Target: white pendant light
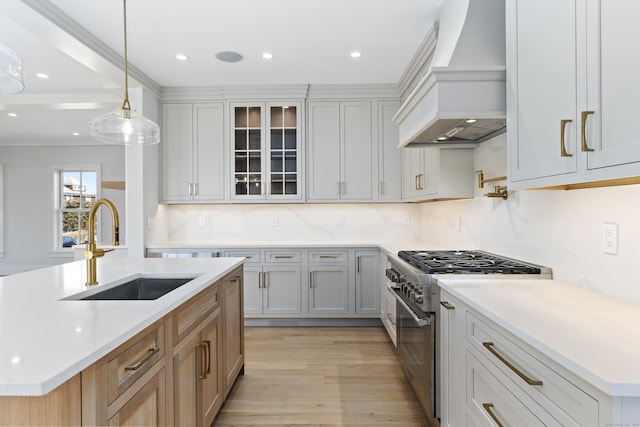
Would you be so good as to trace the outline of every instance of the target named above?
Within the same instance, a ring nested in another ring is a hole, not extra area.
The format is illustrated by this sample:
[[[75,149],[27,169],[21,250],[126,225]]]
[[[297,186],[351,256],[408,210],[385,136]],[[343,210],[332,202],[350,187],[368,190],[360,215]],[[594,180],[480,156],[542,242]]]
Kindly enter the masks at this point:
[[[21,92],[24,88],[22,65],[22,60],[20,56],[11,49],[1,44],[0,45],[0,95],[15,94]]]
[[[160,130],[157,124],[132,110],[130,105],[128,91],[128,61],[127,38],[126,0],[123,0],[124,14],[124,54],[125,76],[125,97],[121,108],[113,112],[108,113],[95,118],[91,123],[91,134],[93,138],[99,141],[107,143],[126,145],[132,144],[151,145],[160,143]]]

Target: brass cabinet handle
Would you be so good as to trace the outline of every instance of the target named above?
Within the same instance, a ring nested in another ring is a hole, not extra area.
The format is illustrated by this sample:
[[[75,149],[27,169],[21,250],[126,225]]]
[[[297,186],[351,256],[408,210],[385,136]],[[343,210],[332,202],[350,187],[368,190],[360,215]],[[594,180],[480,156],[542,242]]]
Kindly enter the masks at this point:
[[[204,345],[205,345],[207,356],[206,371],[206,375],[211,374],[211,341],[209,340],[203,340]]]
[[[207,377],[206,361],[207,357],[207,350],[205,345],[204,342],[203,343],[198,345],[202,352],[201,351],[202,356],[201,361],[201,372],[199,376],[198,375],[198,379],[206,379]]]
[[[313,287],[313,272],[310,271],[309,274],[309,288],[312,289]]]
[[[277,255],[273,257],[276,259],[290,259],[294,257],[290,255],[289,255]]]
[[[259,289],[262,288],[262,273],[260,272],[257,273],[258,277],[258,287]]]
[[[341,194],[346,194],[346,184],[345,182],[341,182]]]
[[[198,183],[193,183],[193,194],[194,196],[198,194]]]
[[[581,116],[581,148],[583,152],[591,152],[595,151],[594,149],[589,147],[587,143],[586,132],[586,125],[588,116],[594,114],[594,111],[582,111]]]
[[[440,304],[448,310],[454,310],[455,308],[455,306],[451,305],[449,302],[445,301],[441,301]]]
[[[360,273],[361,267],[360,269],[361,261],[360,263],[361,259],[361,256],[358,256],[357,259],[357,273]]]
[[[267,284],[267,272],[263,272],[263,288],[267,288],[268,287]]]
[[[415,178],[415,190],[419,190],[420,189],[419,186],[418,182],[419,176],[420,175],[416,175]]]
[[[522,379],[529,385],[534,386],[540,386],[544,383],[540,380],[535,380],[530,378],[523,373],[517,368],[508,361],[496,351],[493,347],[494,343],[492,342],[482,342],[483,346],[517,375]]]
[[[424,174],[420,174],[418,175],[419,179],[418,180],[419,186],[418,190],[422,190],[424,189],[423,184],[423,180]]]
[[[161,350],[157,347],[153,347],[155,348],[150,348],[145,355],[139,361],[132,365],[128,365],[124,367],[125,371],[133,371],[137,370],[141,367],[148,361],[157,353]]]
[[[565,140],[565,135],[566,125],[572,122],[572,120],[571,120],[565,119],[567,120],[561,120],[560,140],[561,156],[562,157],[570,157],[574,156],[571,154],[566,151]]]
[[[323,259],[336,259],[339,257],[335,255],[320,255],[320,258]]]
[[[500,421],[495,414],[492,409],[495,406],[491,403],[483,403],[482,405],[484,409],[492,419],[497,425],[499,427],[504,427],[504,426]]]

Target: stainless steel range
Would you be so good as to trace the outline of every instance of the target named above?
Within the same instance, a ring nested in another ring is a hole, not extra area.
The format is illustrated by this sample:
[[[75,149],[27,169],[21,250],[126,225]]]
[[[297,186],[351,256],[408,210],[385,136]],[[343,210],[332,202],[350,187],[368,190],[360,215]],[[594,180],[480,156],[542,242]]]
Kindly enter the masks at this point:
[[[547,279],[552,277],[551,269],[482,251],[472,250],[452,251],[448,250],[426,251],[401,251],[395,256],[388,256],[390,267],[386,271],[388,282],[396,300],[398,335],[398,352],[407,378],[410,382],[428,420],[440,419],[440,387],[439,368],[440,360],[439,313],[440,291],[436,280],[441,277],[470,279],[474,278],[491,279],[517,278],[528,279],[534,278]]]

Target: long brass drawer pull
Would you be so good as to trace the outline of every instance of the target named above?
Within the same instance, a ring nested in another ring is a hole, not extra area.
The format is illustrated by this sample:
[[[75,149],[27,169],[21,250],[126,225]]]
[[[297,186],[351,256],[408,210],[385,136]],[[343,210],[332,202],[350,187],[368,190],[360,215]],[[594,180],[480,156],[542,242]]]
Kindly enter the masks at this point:
[[[290,259],[294,257],[290,255],[289,255],[275,255],[274,258],[277,259]]]
[[[455,306],[451,305],[449,302],[445,301],[441,301],[440,304],[448,310],[454,310],[455,308]]]
[[[201,360],[201,372],[199,376],[198,375],[198,379],[206,379],[207,377],[207,369],[206,365],[207,355],[207,350],[205,344],[198,344],[198,348],[200,348],[202,357]]]
[[[203,340],[204,345],[205,345],[207,356],[206,371],[206,375],[211,374],[211,341],[209,340]]]
[[[496,351],[493,347],[494,343],[492,342],[483,342],[483,346],[497,358],[509,368],[529,385],[534,386],[540,386],[544,383],[540,380],[535,380],[530,378],[523,373],[517,368],[508,361]]]
[[[483,403],[482,405],[484,409],[492,419],[497,425],[499,427],[504,427],[504,426],[497,417],[493,411],[493,409],[491,409],[495,406],[491,403]]]
[[[566,150],[565,139],[565,135],[566,125],[572,122],[572,120],[561,120],[560,140],[561,156],[562,157],[571,157],[574,155],[569,153]]]
[[[137,370],[141,367],[148,361],[157,353],[161,350],[157,347],[153,348],[149,348],[147,352],[144,357],[142,357],[139,361],[132,365],[128,365],[124,367],[125,371],[133,371]]]
[[[338,256],[334,255],[320,255],[320,258],[323,259],[338,259]]]
[[[586,129],[587,121],[588,116],[594,114],[594,111],[582,111],[581,114],[581,148],[583,152],[591,152],[595,151],[594,149],[589,147],[587,143],[586,133]]]

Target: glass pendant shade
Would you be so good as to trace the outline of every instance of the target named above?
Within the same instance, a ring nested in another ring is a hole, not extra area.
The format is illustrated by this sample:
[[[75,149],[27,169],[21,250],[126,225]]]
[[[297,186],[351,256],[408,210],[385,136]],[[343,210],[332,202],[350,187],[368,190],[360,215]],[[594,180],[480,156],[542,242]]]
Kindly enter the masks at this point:
[[[160,143],[160,130],[158,125],[152,121],[130,110],[124,109],[120,109],[97,117],[91,123],[91,136],[95,139],[101,142],[113,144],[127,145],[131,144],[152,145]]]
[[[160,130],[158,125],[152,121],[131,110],[128,91],[128,60],[127,37],[126,0],[123,0],[124,22],[124,60],[125,82],[125,91],[124,102],[119,110],[99,116],[92,120],[90,125],[92,137],[101,142],[113,144],[128,145],[138,144],[141,145],[152,145],[160,143]]]
[[[22,65],[22,59],[18,54],[4,45],[0,44],[0,95],[15,94],[21,92],[24,88]]]

